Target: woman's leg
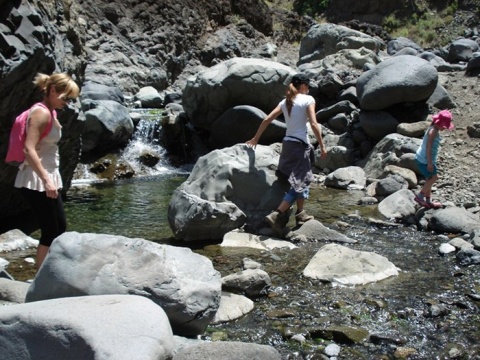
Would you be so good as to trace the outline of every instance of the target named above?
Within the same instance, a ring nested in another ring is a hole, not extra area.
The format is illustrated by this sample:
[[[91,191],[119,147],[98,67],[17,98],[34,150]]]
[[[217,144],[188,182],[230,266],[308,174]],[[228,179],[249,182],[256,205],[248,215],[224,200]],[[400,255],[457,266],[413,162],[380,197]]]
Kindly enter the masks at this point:
[[[48,198],[45,192],[41,192],[28,189],[22,187],[22,192],[30,205],[38,221],[41,231],[40,244],[37,250],[37,260],[36,265],[37,269],[41,266],[50,246],[54,239],[66,231],[66,222],[63,205],[63,202],[60,195],[57,199]]]
[[[295,215],[296,221],[297,226],[302,225],[307,221],[314,219],[314,217],[310,215],[307,214],[304,210],[304,204],[306,199],[308,199],[309,195],[309,188],[307,188],[301,193],[299,193],[296,202],[297,206],[297,210]]]

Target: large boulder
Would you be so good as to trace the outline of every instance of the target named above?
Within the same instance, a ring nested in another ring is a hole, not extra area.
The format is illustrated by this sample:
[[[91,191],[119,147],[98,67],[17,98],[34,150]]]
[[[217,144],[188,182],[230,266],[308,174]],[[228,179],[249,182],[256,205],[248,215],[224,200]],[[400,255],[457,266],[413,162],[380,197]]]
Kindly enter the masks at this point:
[[[67,232],[55,239],[46,258],[29,289],[26,298],[26,302],[73,296],[115,294],[131,294],[145,296],[164,309],[168,317],[173,330],[176,334],[190,336],[201,334],[214,317],[219,305],[221,294],[221,283],[220,274],[214,269],[210,260],[203,256],[193,253],[190,249],[157,244],[149,241],[110,235]]]
[[[199,159],[195,165],[188,179],[175,190],[171,198],[168,210],[168,218],[170,226],[176,238],[186,241],[222,239],[225,234],[245,224],[249,226],[256,227],[260,224],[264,216],[277,206],[289,186],[287,181],[281,177],[277,177],[275,173],[278,165],[279,153],[275,150],[276,144],[271,147],[259,145],[253,150],[242,143],[231,147],[213,151]]]
[[[380,110],[385,109],[392,105],[407,102],[415,102],[426,100],[432,95],[436,88],[438,81],[438,73],[435,67],[427,61],[415,56],[407,55],[402,55],[390,58],[382,62],[359,77],[356,84],[359,103],[361,108],[365,110]]]
[[[376,52],[383,46],[383,43],[377,39],[359,31],[353,30],[345,26],[328,23],[313,25],[308,31],[306,35],[301,41],[299,55],[299,64],[320,60],[329,55],[334,54],[343,49],[359,49],[363,47]]]
[[[249,105],[254,106],[267,113],[277,106],[285,94],[285,90],[291,76],[295,73],[293,69],[289,67],[276,62],[261,59],[239,58],[234,58],[218,64],[199,73],[188,80],[184,89],[182,100],[185,112],[194,126],[209,130],[212,124],[216,120],[227,110],[238,105]]]
[[[464,208],[454,207],[449,207],[449,208],[438,210],[431,218],[429,222],[429,227],[438,232],[453,233],[470,233],[474,230],[480,228],[480,219],[478,215],[468,211]]]
[[[141,359],[172,359],[174,338],[164,310],[152,301],[140,296],[114,295],[103,295],[49,300],[11,306],[0,307],[0,346],[2,359],[68,359],[73,360],[96,359],[116,359],[120,360]]]
[[[134,125],[128,110],[124,105],[112,100],[101,100],[90,103],[91,108],[85,112],[86,119],[85,124],[85,128],[82,137],[83,141],[82,146],[82,161],[93,161],[125,145],[132,135],[134,130]]]
[[[245,142],[253,137],[263,119],[267,116],[263,111],[252,106],[246,105],[241,106],[236,106],[228,110],[217,119],[211,126],[211,133],[209,141],[212,148],[220,148],[232,146],[241,143]],[[285,135],[286,129],[285,123],[278,120],[273,120],[271,124],[266,128],[258,144],[269,145],[275,142],[281,142]]]
[[[359,116],[360,124],[367,135],[376,141],[379,141],[387,135],[396,132],[399,123],[392,115],[387,112],[383,111],[362,111]]]
[[[389,165],[395,165],[402,166],[401,159],[406,154],[414,154],[417,150],[421,143],[421,139],[412,138],[395,133],[388,135],[375,145],[374,149],[369,153],[365,160],[365,163],[363,167],[367,177],[374,178],[380,178],[385,171],[385,167]]]

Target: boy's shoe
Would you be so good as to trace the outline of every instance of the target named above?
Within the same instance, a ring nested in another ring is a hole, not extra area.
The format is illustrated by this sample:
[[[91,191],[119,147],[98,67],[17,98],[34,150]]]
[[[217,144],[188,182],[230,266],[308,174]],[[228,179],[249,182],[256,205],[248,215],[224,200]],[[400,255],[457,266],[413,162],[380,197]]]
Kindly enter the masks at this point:
[[[418,194],[417,194],[414,199],[419,205],[426,208],[430,208],[431,207],[431,203],[427,202],[426,200],[419,197]]]
[[[278,217],[281,214],[277,211],[272,211],[270,214],[265,217],[265,219],[272,227],[275,223],[276,224]]]
[[[296,221],[296,225],[298,226],[302,225],[306,222],[310,220],[314,219],[314,217],[310,215],[307,214],[305,210],[302,210],[301,212],[295,215]]]
[[[282,221],[285,213],[282,213],[282,214],[275,210],[265,217],[265,219],[270,225],[273,231],[276,236],[280,236],[283,235],[283,227],[281,224]]]

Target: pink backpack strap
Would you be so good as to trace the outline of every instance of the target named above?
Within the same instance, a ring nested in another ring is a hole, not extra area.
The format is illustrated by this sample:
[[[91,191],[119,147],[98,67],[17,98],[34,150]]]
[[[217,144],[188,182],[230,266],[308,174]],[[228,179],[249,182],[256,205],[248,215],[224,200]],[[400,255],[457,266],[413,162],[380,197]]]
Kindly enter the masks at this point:
[[[39,102],[35,104],[30,108],[30,113],[34,110],[35,107],[42,107],[48,110],[49,110],[50,114],[49,122],[48,122],[47,126],[41,135],[39,140],[40,140],[47,136],[50,132],[52,128],[53,124],[53,117],[56,117],[56,110],[50,111],[46,105],[40,102]],[[29,116],[30,118],[30,114],[29,113]]]

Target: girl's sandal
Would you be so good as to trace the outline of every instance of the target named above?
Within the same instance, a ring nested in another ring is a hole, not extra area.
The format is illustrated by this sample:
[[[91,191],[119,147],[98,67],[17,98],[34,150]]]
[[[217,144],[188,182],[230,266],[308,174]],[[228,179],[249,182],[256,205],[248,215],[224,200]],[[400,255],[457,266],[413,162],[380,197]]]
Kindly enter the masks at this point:
[[[432,202],[429,202],[429,207],[433,208],[434,209],[438,209],[443,207],[443,204],[439,202],[434,201],[430,201]]]
[[[414,199],[417,203],[423,207],[428,208],[432,207],[431,206],[431,203],[427,202],[425,199],[421,199],[417,194]]]

